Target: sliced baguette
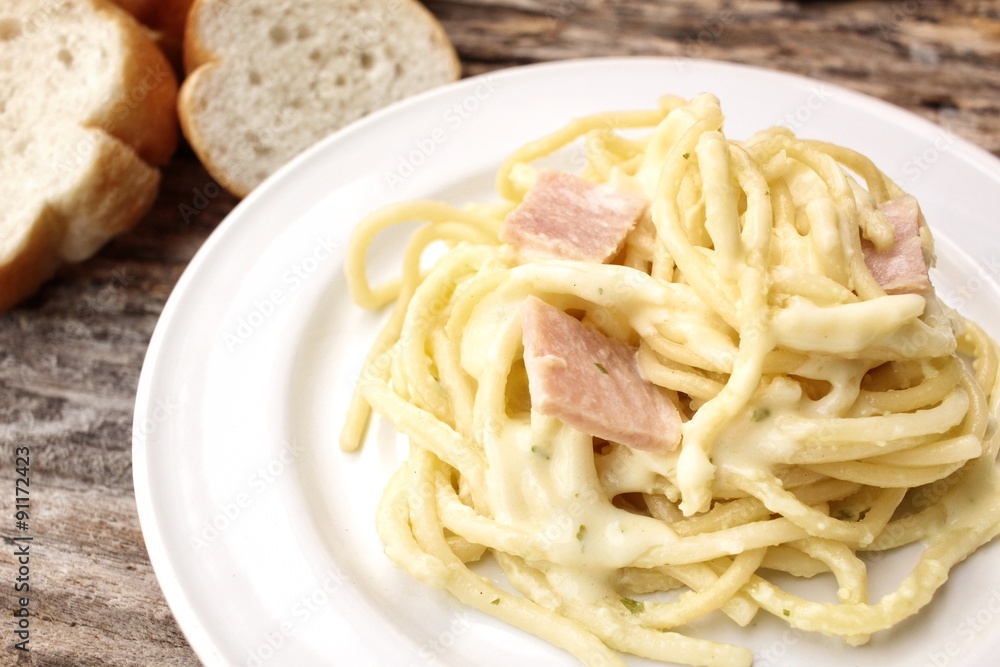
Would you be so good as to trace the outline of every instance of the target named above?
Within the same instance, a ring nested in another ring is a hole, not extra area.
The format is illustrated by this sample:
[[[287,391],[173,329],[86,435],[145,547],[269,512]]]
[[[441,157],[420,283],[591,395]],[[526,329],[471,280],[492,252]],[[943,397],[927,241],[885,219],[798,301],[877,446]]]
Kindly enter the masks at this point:
[[[182,71],[183,53],[183,34],[188,10],[194,0],[112,0],[128,11],[147,28],[151,37],[162,50],[178,72]]]
[[[185,65],[188,75],[180,91],[178,107],[183,132],[213,178],[236,195],[244,196],[292,157],[322,137],[379,108],[410,95],[453,80],[461,74],[458,59],[441,26],[423,6],[413,0],[197,0],[190,10],[185,37]]]
[[[176,147],[178,132],[174,108],[177,84],[169,64],[130,14],[102,0],[7,0],[0,8],[0,311],[6,310],[35,291],[62,263],[86,260],[110,238],[130,228],[152,205],[160,181],[156,166],[166,162]]]

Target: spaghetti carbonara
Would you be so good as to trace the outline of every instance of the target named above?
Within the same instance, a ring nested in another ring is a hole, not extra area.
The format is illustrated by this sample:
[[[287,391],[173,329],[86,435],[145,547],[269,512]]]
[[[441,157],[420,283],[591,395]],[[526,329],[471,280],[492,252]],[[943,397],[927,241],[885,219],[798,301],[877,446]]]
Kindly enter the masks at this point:
[[[750,650],[686,635],[683,627],[717,610],[742,627],[767,613],[795,628],[834,635],[855,646],[922,609],[946,580],[950,568],[1000,532],[1000,490],[995,470],[998,348],[979,327],[939,303],[926,275],[934,250],[919,206],[867,158],[851,150],[769,128],[741,142],[725,138],[719,100],[705,93],[689,100],[665,97],[656,109],[589,115],[515,151],[498,171],[500,202],[459,208],[427,200],[392,205],[369,216],[353,233],[346,266],[352,295],[366,309],[394,304],[387,323],[371,349],[342,434],[343,449],[359,448],[371,407],[410,439],[410,455],[385,488],[376,523],[390,559],[420,580],[569,651],[587,665],[624,665],[619,652],[690,665],[749,665]],[[378,232],[410,220],[424,222],[408,242],[399,281],[373,287],[366,276],[366,252]],[[922,541],[922,555],[894,592],[870,601],[867,564],[875,553]],[[809,600],[774,582],[826,574],[837,581],[837,603]],[[575,171],[542,167],[553,154],[566,154]],[[493,559],[504,575],[491,578],[477,562]]]

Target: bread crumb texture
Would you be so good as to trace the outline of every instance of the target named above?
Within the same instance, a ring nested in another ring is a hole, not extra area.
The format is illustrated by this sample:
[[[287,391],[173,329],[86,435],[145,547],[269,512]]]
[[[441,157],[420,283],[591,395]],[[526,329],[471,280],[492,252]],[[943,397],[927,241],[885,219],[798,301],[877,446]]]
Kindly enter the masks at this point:
[[[458,78],[461,69],[454,50],[440,25],[423,6],[412,0],[197,0],[192,8],[185,37],[185,60],[188,76],[181,89],[179,108],[183,132],[211,174],[227,189],[242,197],[294,156],[328,134],[388,104]]]
[[[131,16],[102,0],[5,0],[0,6],[0,304],[2,312],[34,292],[62,263],[86,260],[110,238],[132,227],[153,203],[159,182],[158,165],[167,161],[175,149],[178,135],[175,107],[177,81],[167,61]]]

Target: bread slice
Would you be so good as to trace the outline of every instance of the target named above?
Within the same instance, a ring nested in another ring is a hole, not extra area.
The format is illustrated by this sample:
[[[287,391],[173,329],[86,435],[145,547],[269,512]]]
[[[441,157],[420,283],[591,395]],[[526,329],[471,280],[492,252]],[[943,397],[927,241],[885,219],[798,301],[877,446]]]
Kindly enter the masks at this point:
[[[0,7],[0,311],[6,310],[36,290],[62,263],[80,261],[92,255],[111,237],[131,227],[153,203],[160,179],[156,166],[167,161],[176,147],[178,135],[175,107],[177,81],[166,59],[129,14],[103,0],[6,0]]]
[[[152,39],[161,49],[178,72],[183,70],[183,34],[188,12],[193,0],[112,0],[117,4],[129,12],[147,28]]]
[[[188,76],[181,88],[178,105],[182,131],[212,176],[235,195],[243,196],[291,158],[327,134],[387,104],[458,78],[461,71],[457,57],[441,26],[423,6],[411,0],[198,0],[190,10],[185,37],[185,65]]]

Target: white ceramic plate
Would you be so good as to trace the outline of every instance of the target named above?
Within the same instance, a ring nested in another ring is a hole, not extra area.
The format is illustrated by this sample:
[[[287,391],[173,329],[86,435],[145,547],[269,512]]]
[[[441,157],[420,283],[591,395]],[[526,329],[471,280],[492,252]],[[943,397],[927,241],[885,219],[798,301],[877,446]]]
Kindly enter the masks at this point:
[[[389,427],[376,420],[361,454],[341,454],[336,443],[344,405],[381,316],[363,312],[350,301],[342,274],[342,255],[348,230],[364,213],[395,200],[430,197],[459,203],[494,198],[493,172],[511,149],[582,114],[610,109],[649,108],[665,92],[688,97],[704,90],[717,93],[727,114],[727,134],[736,139],[773,124],[787,124],[800,135],[831,140],[861,150],[920,199],[938,241],[940,261],[935,277],[943,296],[998,336],[1000,245],[995,227],[1000,204],[1000,163],[989,154],[902,110],[829,84],[759,69],[703,61],[635,58],[576,61],[514,69],[463,81],[388,108],[323,141],[284,169],[239,205],[197,254],[170,297],[152,339],[139,384],[135,415],[134,482],[141,523],[153,565],[172,610],[198,655],[208,665],[286,665],[355,664],[407,667],[441,665],[489,667],[516,664],[576,665],[576,661],[539,640],[458,605],[448,596],[420,585],[386,561],[372,519],[383,484],[406,450]],[[1000,648],[1000,549],[994,544],[959,566],[929,609],[856,650],[836,640],[799,633],[767,618],[744,630],[722,621],[700,622],[693,632],[752,647],[759,665],[979,665]],[[892,589],[914,556],[906,552],[887,558],[873,584],[875,598]],[[385,239],[371,259],[376,272],[395,272],[402,237]]]

